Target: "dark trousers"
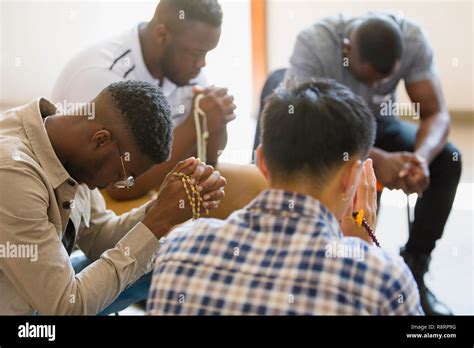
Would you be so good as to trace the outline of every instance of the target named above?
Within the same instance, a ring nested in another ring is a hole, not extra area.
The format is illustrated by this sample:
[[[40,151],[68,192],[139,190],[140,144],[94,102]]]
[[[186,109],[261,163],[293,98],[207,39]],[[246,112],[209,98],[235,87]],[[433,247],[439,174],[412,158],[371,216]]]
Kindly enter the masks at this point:
[[[433,161],[429,167],[430,173],[430,185],[421,198],[417,199],[414,215],[414,220],[406,247],[408,251],[415,253],[430,254],[435,247],[437,240],[441,238],[447,220],[451,210],[460,178],[462,165],[460,151],[449,142]],[[394,118],[387,118],[379,117],[377,121],[377,132],[375,146],[388,152],[406,151],[413,152],[416,139],[417,126]]]

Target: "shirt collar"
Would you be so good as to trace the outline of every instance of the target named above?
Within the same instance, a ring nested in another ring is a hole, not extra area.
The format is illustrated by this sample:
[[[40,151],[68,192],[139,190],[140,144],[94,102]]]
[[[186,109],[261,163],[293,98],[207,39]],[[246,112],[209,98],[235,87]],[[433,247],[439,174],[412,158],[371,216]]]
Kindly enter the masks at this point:
[[[300,193],[288,191],[280,189],[270,189],[264,191],[249,204],[246,209],[251,210],[257,210],[271,214],[280,215],[285,212],[294,214],[324,223],[328,226],[330,231],[339,237],[342,237],[339,224],[334,215],[319,201],[309,195],[305,195]]]
[[[34,153],[37,158],[40,165],[44,170],[54,189],[58,187],[65,181],[72,178],[59,160],[52,146],[43,123],[43,119],[56,113],[56,107],[49,101],[43,98],[38,98],[27,104],[24,108],[20,110],[21,118],[28,140]]]

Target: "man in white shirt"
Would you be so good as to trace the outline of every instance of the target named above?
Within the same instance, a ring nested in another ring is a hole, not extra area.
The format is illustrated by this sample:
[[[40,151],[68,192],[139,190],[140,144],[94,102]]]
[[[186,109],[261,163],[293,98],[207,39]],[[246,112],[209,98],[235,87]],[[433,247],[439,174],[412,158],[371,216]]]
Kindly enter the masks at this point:
[[[220,37],[222,18],[222,9],[216,0],[161,0],[152,19],[148,22],[140,23],[130,30],[112,39],[107,40],[84,50],[74,57],[63,70],[56,82],[51,99],[57,103],[85,102],[91,100],[98,92],[111,83],[124,80],[138,80],[150,83],[161,87],[171,107],[174,135],[172,156],[168,162],[155,166],[137,180],[134,188],[123,192],[108,191],[109,195],[116,199],[132,199],[143,195],[152,189],[159,187],[167,173],[182,159],[196,155],[196,135],[193,114],[193,99],[199,93],[205,94],[199,106],[206,113],[209,133],[209,139],[207,149],[207,163],[215,166],[219,154],[225,147],[227,140],[226,124],[235,118],[233,97],[227,94],[227,89],[209,86],[201,70],[206,64],[205,59],[208,52],[216,47]]]

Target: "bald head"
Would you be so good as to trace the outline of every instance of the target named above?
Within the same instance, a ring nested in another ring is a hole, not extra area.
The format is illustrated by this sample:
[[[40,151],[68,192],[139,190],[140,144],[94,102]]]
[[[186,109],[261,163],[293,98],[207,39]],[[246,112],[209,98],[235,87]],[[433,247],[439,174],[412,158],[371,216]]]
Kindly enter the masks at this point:
[[[221,26],[223,14],[220,4],[215,0],[161,0],[157,7],[152,21],[156,24],[164,24],[172,31],[176,33],[182,31],[188,22],[201,22],[217,28]]]
[[[403,38],[402,33],[398,25],[388,17],[376,16],[361,20],[351,35],[351,41],[352,45],[356,46],[359,56],[361,62],[370,64],[376,72],[382,75],[389,75],[392,71],[395,65],[401,58],[403,50]]]

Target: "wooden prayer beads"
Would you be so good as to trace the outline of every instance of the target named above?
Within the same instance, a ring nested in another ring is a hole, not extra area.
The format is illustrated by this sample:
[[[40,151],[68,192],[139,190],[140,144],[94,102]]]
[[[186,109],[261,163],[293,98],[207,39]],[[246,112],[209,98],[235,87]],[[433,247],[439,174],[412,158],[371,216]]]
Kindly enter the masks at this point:
[[[193,217],[193,221],[201,217],[201,209],[203,208],[206,215],[209,215],[209,210],[203,206],[203,200],[200,193],[197,188],[197,184],[190,184],[191,177],[182,173],[174,173],[174,175],[180,177],[184,187],[190,205],[192,209]]]

